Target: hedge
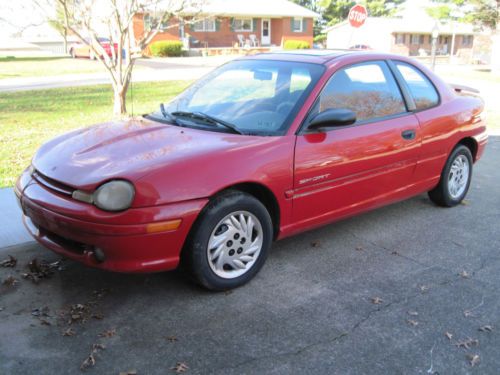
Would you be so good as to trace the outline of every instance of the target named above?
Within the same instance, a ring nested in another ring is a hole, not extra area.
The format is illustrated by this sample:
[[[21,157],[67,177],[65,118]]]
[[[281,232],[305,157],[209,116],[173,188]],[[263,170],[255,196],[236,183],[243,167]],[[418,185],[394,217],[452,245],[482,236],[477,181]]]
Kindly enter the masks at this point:
[[[286,40],[284,44],[284,49],[287,50],[304,49],[308,49],[310,48],[310,44],[308,42],[299,40]]]
[[[150,44],[150,49],[152,56],[159,57],[163,57],[167,56],[170,57],[177,56],[181,56],[183,44],[179,41],[158,41]]]

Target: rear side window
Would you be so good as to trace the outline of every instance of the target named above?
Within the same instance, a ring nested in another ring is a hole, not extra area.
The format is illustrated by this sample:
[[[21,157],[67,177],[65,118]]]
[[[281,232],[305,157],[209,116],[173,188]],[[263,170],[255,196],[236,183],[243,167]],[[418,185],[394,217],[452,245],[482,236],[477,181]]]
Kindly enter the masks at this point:
[[[319,98],[319,113],[328,109],[334,109],[343,108],[353,110],[356,114],[357,122],[377,119],[406,112],[406,108],[400,91],[387,65],[383,62],[378,61],[353,65],[346,68],[341,69],[334,74],[325,87]]]
[[[416,108],[418,110],[424,110],[436,106],[439,101],[439,96],[435,88],[428,78],[419,70],[412,66],[406,63],[396,62],[397,68],[403,77],[407,84],[415,102]]]

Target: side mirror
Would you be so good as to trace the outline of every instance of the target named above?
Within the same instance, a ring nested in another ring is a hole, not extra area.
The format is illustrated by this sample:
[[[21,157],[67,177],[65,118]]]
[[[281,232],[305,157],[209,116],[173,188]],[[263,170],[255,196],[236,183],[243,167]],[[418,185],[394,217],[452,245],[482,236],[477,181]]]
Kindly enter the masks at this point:
[[[308,129],[317,130],[315,129],[343,126],[354,124],[356,120],[356,114],[352,111],[348,109],[329,109],[315,115],[308,125]]]

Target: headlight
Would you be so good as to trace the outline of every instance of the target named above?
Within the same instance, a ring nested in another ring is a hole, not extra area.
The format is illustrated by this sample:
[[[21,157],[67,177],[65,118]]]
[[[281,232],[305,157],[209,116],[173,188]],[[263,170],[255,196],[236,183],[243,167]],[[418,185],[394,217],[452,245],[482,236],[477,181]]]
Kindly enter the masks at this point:
[[[107,211],[121,211],[130,207],[134,198],[135,190],[132,184],[126,181],[120,180],[115,180],[102,185],[93,193],[93,203],[100,208]]]

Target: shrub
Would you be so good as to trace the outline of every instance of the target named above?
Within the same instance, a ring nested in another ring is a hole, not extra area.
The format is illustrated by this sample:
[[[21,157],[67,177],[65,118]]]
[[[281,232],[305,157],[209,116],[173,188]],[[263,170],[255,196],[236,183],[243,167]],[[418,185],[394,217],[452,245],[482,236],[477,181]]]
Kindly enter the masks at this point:
[[[179,41],[158,41],[150,44],[150,49],[152,56],[159,57],[166,57],[166,56],[170,57],[181,56],[183,44]]]
[[[287,50],[304,49],[308,49],[310,48],[310,44],[309,43],[305,41],[295,40],[286,40],[284,44],[284,49]]]

